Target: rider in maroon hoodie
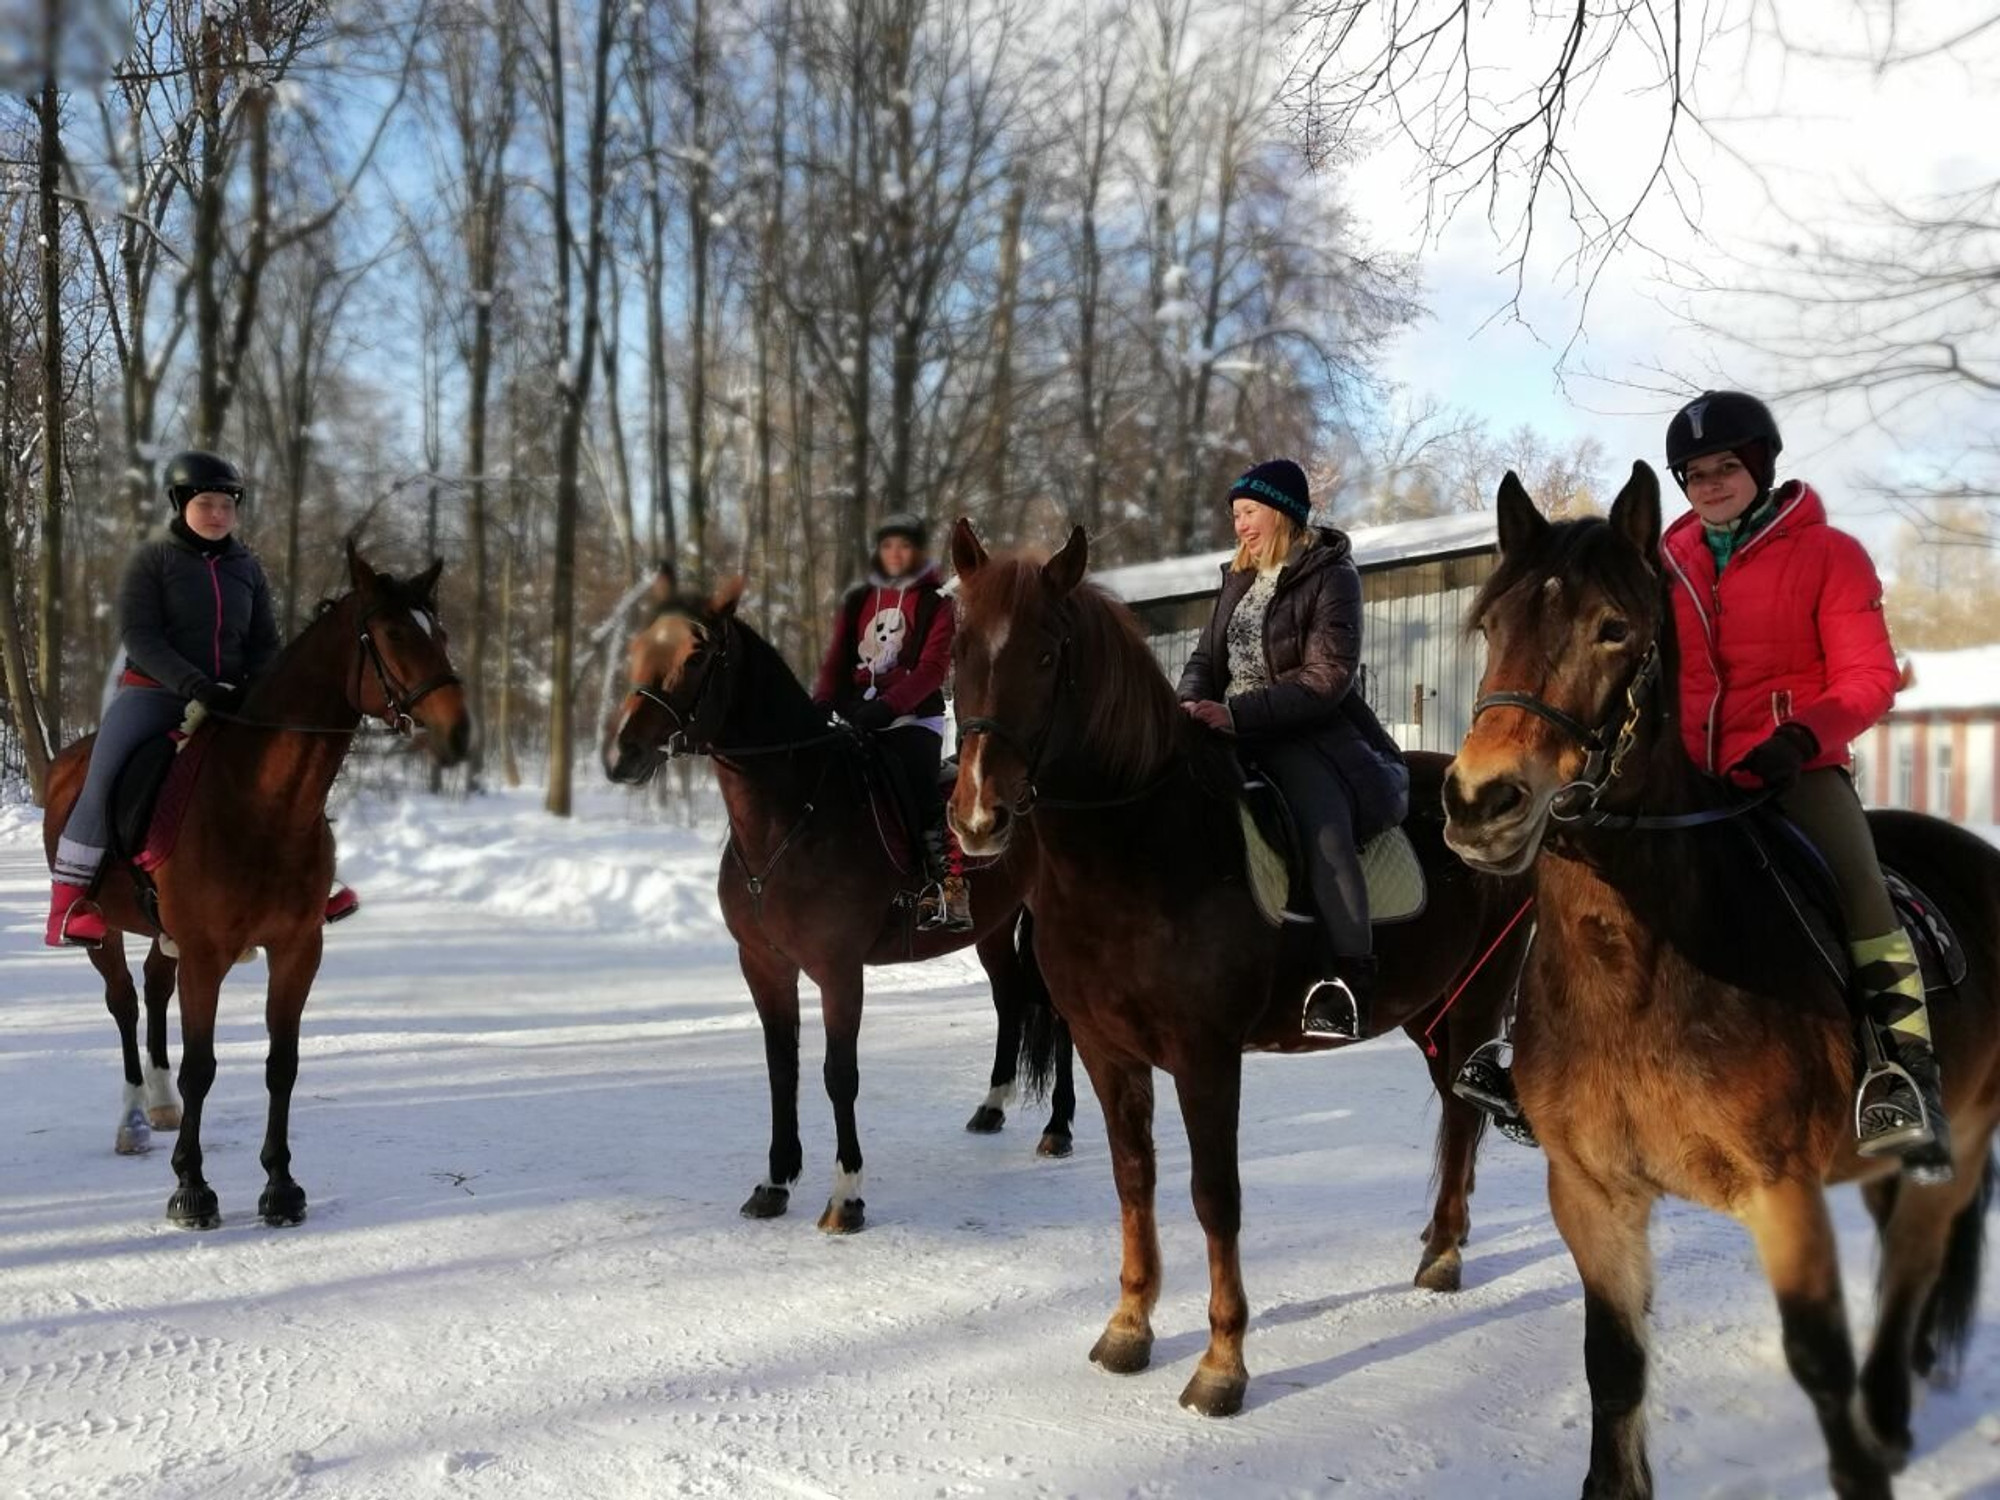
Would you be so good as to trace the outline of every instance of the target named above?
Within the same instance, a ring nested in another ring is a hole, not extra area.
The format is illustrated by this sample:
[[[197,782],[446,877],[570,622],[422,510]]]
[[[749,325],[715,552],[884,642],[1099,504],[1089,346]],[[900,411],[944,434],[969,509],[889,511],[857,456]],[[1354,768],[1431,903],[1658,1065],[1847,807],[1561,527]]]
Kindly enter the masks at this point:
[[[939,776],[945,713],[944,684],[950,672],[955,613],[941,594],[941,578],[926,556],[928,531],[921,517],[905,514],[888,516],[876,530],[870,575],[844,596],[814,687],[814,701],[872,735],[882,751],[894,760],[923,830],[924,857],[931,885],[920,904],[919,925],[969,931],[972,925],[965,881],[947,837]]]

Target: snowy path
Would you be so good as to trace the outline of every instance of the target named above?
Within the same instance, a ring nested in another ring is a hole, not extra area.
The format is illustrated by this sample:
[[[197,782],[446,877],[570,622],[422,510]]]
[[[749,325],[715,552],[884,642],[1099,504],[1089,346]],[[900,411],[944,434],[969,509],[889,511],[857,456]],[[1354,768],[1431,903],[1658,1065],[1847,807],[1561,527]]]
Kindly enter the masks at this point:
[[[334,933],[308,1016],[292,1140],[312,1217],[287,1232],[254,1221],[262,1122],[260,964],[228,985],[206,1145],[227,1224],[205,1236],[165,1227],[169,1139],[137,1160],[113,1156],[116,1040],[83,957],[39,947],[45,878],[30,823],[0,809],[0,1495],[192,1496],[1127,1495],[1545,1496],[1575,1494],[1588,1456],[1580,1293],[1543,1205],[1539,1158],[1495,1139],[1485,1151],[1464,1294],[1448,1300],[1412,1291],[1434,1119],[1419,1057],[1400,1040],[1318,1060],[1251,1059],[1244,1128],[1245,1272],[1253,1303],[1249,1410],[1221,1425],[1180,1412],[1174,1399],[1204,1341],[1205,1272],[1170,1089],[1159,1122],[1167,1284],[1154,1371],[1117,1380],[1084,1359],[1115,1294],[1116,1216],[1095,1102],[1085,1101],[1071,1162],[1032,1159],[1039,1114],[1017,1112],[997,1139],[961,1132],[983,1089],[992,1028],[983,988],[963,963],[884,975],[863,1033],[861,1102],[871,1228],[845,1241],[812,1230],[830,1172],[831,1130],[809,1021],[803,1109],[809,1166],[791,1218],[753,1225],[735,1211],[761,1170],[766,1114],[759,1033],[708,900],[713,844],[682,832],[624,825],[610,800],[560,830],[505,797],[464,808],[357,811],[341,832],[370,911]],[[1810,1496],[1824,1491],[1817,1428],[1784,1369],[1767,1292],[1740,1230],[1676,1207],[1661,1215],[1652,1449],[1663,1496]],[[2000,1265],[1994,1265],[1964,1385],[1923,1408],[1904,1496],[2000,1496]],[[1871,1251],[1853,1195],[1838,1204],[1856,1323],[1866,1327]],[[591,912],[598,931],[561,933],[551,911]]]

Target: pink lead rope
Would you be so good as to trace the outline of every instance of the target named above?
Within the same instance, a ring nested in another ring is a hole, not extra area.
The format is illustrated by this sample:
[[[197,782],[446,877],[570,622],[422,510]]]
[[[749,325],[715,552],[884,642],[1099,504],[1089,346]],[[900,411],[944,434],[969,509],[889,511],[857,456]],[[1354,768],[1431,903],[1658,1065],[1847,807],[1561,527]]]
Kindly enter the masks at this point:
[[[1534,904],[1534,897],[1530,896],[1520,907],[1485,952],[1460,981],[1423,1033],[1423,1038],[1427,1057],[1437,1057],[1438,1049],[1432,1034],[1443,1021],[1465,990],[1492,958]]]

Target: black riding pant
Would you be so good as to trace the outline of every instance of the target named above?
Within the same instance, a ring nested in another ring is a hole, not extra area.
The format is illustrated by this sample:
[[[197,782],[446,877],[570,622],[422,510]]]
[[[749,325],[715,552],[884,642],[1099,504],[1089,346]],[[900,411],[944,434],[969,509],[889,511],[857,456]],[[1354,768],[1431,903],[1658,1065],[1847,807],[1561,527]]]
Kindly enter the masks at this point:
[[[1353,793],[1328,759],[1308,743],[1257,743],[1249,752],[1254,764],[1275,783],[1284,796],[1302,840],[1314,899],[1336,957],[1362,957],[1373,951],[1366,885],[1354,836],[1358,811]]]
[[[934,730],[913,723],[875,732],[874,741],[885,757],[892,762],[900,798],[905,799],[906,811],[912,815],[915,827],[921,832],[942,825],[944,800],[939,781],[942,753],[942,736]]]

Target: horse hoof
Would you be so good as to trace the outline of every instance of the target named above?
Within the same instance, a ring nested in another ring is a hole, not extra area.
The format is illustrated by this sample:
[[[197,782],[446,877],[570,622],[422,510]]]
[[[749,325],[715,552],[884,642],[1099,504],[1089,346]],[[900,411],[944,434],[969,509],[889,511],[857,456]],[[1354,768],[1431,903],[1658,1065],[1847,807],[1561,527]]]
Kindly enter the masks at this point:
[[[1208,1418],[1232,1417],[1241,1411],[1247,1386],[1247,1375],[1237,1374],[1227,1375],[1199,1368],[1180,1396],[1180,1405]]]
[[[1418,1288],[1437,1293],[1455,1293],[1462,1289],[1462,1259],[1456,1248],[1433,1254],[1425,1254],[1415,1277],[1415,1284]]]
[[[151,1147],[151,1130],[143,1113],[135,1108],[129,1112],[117,1131],[114,1151],[121,1155],[139,1155],[147,1153]]]
[[[179,1105],[152,1106],[146,1112],[149,1125],[152,1129],[166,1131],[179,1129],[183,1120]]]
[[[218,1197],[212,1189],[204,1184],[195,1187],[181,1186],[171,1195],[167,1210],[167,1219],[177,1227],[204,1230],[220,1227],[221,1221]]]
[[[818,1222],[818,1227],[822,1232],[841,1235],[857,1233],[865,1227],[864,1205],[863,1200],[856,1198],[837,1203],[830,1199],[826,1208]]]
[[[1107,1330],[1094,1345],[1089,1356],[1092,1361],[1111,1374],[1126,1375],[1139,1373],[1149,1367],[1153,1341],[1151,1337]]]
[[[998,1133],[1003,1129],[1005,1121],[1005,1113],[1003,1109],[988,1105],[981,1105],[972,1115],[965,1128],[970,1133],[987,1135]]]
[[[1039,1140],[1035,1151],[1038,1157],[1057,1159],[1070,1157],[1073,1153],[1073,1143],[1070,1134],[1050,1131],[1045,1131]]]
[[[754,1219],[768,1219],[782,1216],[787,1212],[789,1203],[789,1189],[766,1184],[759,1184],[739,1210],[743,1217]]]
[[[267,1226],[284,1227],[303,1222],[307,1214],[307,1200],[303,1189],[293,1181],[284,1184],[267,1186],[260,1196],[258,1203],[258,1212]]]

